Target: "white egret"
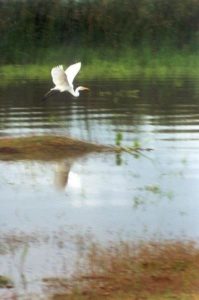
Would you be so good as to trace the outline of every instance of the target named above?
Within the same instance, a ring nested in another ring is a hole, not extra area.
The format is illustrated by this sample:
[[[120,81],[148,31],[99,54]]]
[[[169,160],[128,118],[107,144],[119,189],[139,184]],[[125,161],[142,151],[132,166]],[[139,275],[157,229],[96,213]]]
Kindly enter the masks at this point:
[[[67,91],[75,97],[77,97],[81,94],[79,92],[83,90],[89,90],[87,87],[79,86],[75,89],[74,90],[73,81],[75,77],[80,70],[81,66],[81,62],[79,62],[69,66],[65,71],[62,65],[57,66],[53,68],[52,68],[51,72],[52,80],[55,85],[55,87],[51,88],[49,92],[45,94],[44,99],[43,97],[44,100],[52,94],[52,92],[63,92]]]

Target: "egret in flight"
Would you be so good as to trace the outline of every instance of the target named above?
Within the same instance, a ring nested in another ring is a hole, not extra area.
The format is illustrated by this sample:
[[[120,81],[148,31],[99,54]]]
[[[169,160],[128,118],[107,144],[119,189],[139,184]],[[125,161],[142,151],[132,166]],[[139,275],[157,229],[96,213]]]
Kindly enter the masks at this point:
[[[43,98],[44,100],[48,98],[54,92],[63,92],[67,91],[75,97],[77,97],[81,94],[79,92],[83,90],[89,90],[87,87],[79,86],[75,89],[74,90],[73,81],[75,77],[80,70],[81,66],[81,62],[78,62],[78,63],[71,65],[64,71],[64,69],[62,65],[57,66],[53,68],[52,68],[51,72],[52,80],[55,85],[55,87],[51,88],[49,92],[45,94]]]

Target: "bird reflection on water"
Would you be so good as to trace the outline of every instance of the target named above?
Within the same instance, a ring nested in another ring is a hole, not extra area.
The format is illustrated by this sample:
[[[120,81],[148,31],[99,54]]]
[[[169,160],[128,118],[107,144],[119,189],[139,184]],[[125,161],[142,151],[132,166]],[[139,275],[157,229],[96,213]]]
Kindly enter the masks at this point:
[[[59,190],[63,190],[67,187],[69,178],[70,171],[73,164],[73,160],[72,159],[69,159],[62,161],[58,163],[55,170],[54,181],[55,187]]]

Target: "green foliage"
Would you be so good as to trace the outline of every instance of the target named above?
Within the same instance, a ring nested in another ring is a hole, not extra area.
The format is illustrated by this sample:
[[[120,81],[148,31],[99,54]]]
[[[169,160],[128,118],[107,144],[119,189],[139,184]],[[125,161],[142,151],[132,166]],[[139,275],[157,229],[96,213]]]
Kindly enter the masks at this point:
[[[13,283],[11,279],[5,276],[1,275],[0,276],[0,288],[9,288],[13,287]]]
[[[141,148],[141,144],[139,140],[135,139],[133,142],[133,146],[136,150],[136,148]]]
[[[189,76],[199,76],[199,67],[198,52],[192,53],[188,51],[170,50],[167,53],[160,51],[154,56],[153,52],[148,49],[138,49],[126,48],[119,52],[114,49],[111,52],[108,47],[103,50],[104,57],[103,59],[100,50],[93,51],[92,49],[88,48],[77,49],[71,46],[67,48],[51,49],[40,51],[40,57],[37,61],[33,56],[31,64],[27,64],[17,65],[9,64],[0,65],[0,75],[1,79],[0,84],[5,84],[11,82],[11,79],[45,79],[50,79],[50,71],[53,66],[65,63],[66,65],[75,62],[79,60],[83,62],[83,66],[81,71],[78,75],[77,79],[116,78],[130,78],[137,75],[141,76],[150,77],[180,76],[184,75]],[[131,91],[130,96],[137,99],[139,91],[135,90],[136,91]],[[179,81],[175,84],[180,85]],[[128,97],[129,93],[124,95]]]
[[[33,63],[44,58],[42,53],[45,53],[45,60],[53,61],[55,51],[49,52],[48,49],[74,49],[71,53],[66,53],[74,59],[80,48],[91,48],[101,53],[99,59],[103,61],[105,55],[103,50],[105,47],[111,49],[110,54],[114,48],[119,52],[125,47],[141,49],[146,49],[145,54],[140,62],[142,66],[151,55],[151,49],[155,58],[157,52],[161,49],[164,49],[163,56],[168,53],[168,49],[173,48],[197,50],[199,33],[198,17],[199,13],[199,0],[124,0],[81,0],[77,1],[73,0],[59,0],[55,1],[51,0],[12,0],[8,1],[0,0],[0,33],[1,37],[0,50],[0,63]],[[87,57],[92,53],[83,53]],[[150,50],[147,54],[147,48]]]
[[[160,186],[156,185],[149,185],[145,187],[146,191],[148,191],[155,194],[161,194],[161,191]]]
[[[121,146],[121,142],[123,138],[123,136],[121,132],[118,132],[116,135],[115,139],[115,143],[117,146]]]

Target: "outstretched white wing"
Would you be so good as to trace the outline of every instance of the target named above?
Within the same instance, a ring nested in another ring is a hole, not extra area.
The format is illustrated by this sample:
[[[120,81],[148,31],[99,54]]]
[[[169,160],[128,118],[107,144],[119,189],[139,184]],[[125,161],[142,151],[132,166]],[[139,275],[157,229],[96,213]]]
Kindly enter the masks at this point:
[[[62,65],[52,68],[51,73],[52,79],[54,84],[58,87],[68,87],[69,85],[66,74],[65,73]]]
[[[81,66],[81,62],[78,62],[78,63],[71,65],[65,70],[65,73],[67,77],[68,82],[70,86],[73,86],[73,81],[75,77],[80,70]]]

